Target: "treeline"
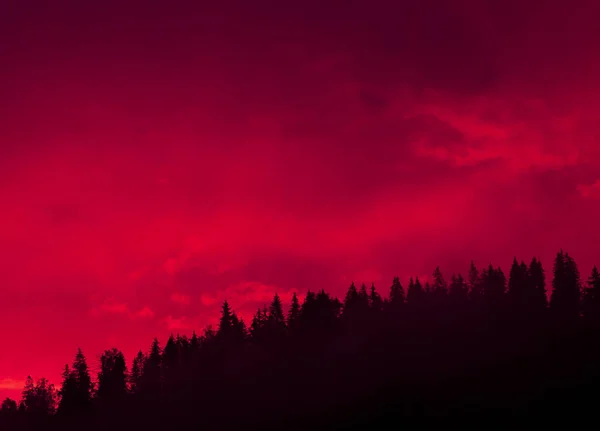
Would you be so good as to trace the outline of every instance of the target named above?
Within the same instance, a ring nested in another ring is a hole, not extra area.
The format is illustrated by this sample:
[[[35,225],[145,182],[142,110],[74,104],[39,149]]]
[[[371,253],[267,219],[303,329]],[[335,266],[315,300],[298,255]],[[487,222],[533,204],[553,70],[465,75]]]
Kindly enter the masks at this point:
[[[438,266],[427,284],[413,277],[405,288],[396,276],[385,299],[373,285],[350,286],[342,302],[324,290],[308,291],[301,304],[295,294],[286,310],[277,294],[269,305],[258,309],[249,325],[224,301],[217,330],[207,327],[201,335],[171,335],[163,347],[156,338],[147,352],[139,351],[128,366],[123,353],[114,347],[101,354],[99,374],[93,380],[83,352],[79,349],[71,365],[66,364],[59,389],[43,378],[36,381],[28,376],[20,401],[5,399],[0,410],[0,429],[90,429],[146,427],[202,426],[206,429],[226,429],[248,426],[256,428],[346,428],[351,423],[372,426],[392,420],[405,421],[438,416],[499,415],[543,415],[550,410],[567,412],[570,403],[580,410],[584,404],[597,402],[596,392],[585,392],[597,387],[600,337],[600,273],[595,266],[587,279],[582,282],[575,260],[561,250],[554,259],[552,284],[548,290],[543,264],[535,257],[528,264],[514,260],[507,277],[500,267],[477,268],[472,261],[467,277],[457,274],[446,280]]]

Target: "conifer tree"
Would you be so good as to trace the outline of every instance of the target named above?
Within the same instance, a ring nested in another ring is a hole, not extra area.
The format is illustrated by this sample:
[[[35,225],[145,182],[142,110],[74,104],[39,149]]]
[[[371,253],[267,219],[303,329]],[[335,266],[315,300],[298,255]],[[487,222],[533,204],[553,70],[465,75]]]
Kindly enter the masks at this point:
[[[142,379],[144,367],[145,367],[146,358],[143,352],[139,350],[132,363],[131,372],[129,378],[129,388],[132,393],[136,393],[138,391],[139,385]]]
[[[159,342],[157,338],[154,338],[150,348],[150,350],[144,362],[144,366],[140,381],[137,386],[138,393],[142,393],[148,396],[159,395],[162,388],[162,350]]]
[[[22,392],[22,399],[25,409],[28,410],[33,409],[35,404],[35,387],[33,379],[31,375],[28,375],[25,381],[24,388]]]
[[[75,357],[72,369],[76,382],[77,404],[77,408],[82,409],[88,409],[91,405],[94,386],[90,374],[86,359],[81,349],[79,348]]]
[[[296,327],[298,320],[300,316],[300,304],[296,292],[294,292],[292,298],[290,308],[288,314],[288,327],[292,329]]]
[[[100,359],[100,371],[98,374],[98,383],[97,398],[104,403],[113,402],[118,402],[124,399],[127,392],[127,382],[128,380],[127,369],[123,353],[114,348],[104,352]]]
[[[594,266],[588,279],[586,282],[586,287],[584,291],[583,306],[584,315],[587,321],[597,326],[600,324],[600,272],[596,266]]]
[[[354,283],[355,282],[352,282],[346,293],[344,301],[344,309],[351,307],[358,299],[358,292]]]
[[[529,292],[529,280],[527,268],[524,263],[520,265],[514,256],[509,276],[508,289],[507,293],[510,303],[514,310],[519,316],[527,312],[528,306],[530,302],[531,292]]]
[[[552,290],[550,303],[550,307],[554,317],[564,323],[572,323],[579,317],[579,305],[581,290],[580,276],[575,262],[572,257],[560,250],[556,255],[553,269],[554,277],[552,284]]]
[[[473,260],[471,261],[468,275],[468,280],[469,298],[474,304],[478,305],[482,302],[483,298],[483,285],[480,273]]]
[[[4,399],[0,408],[0,411],[5,414],[14,414],[16,413],[18,409],[17,402],[10,398],[8,397]]]
[[[168,372],[174,368],[178,365],[179,357],[179,349],[177,343],[173,334],[170,334],[168,339],[163,350],[162,357],[162,362],[164,370]]]
[[[458,305],[462,305],[467,303],[468,299],[468,287],[463,278],[461,274],[456,275],[454,273],[451,278],[451,282],[448,295],[453,304]]]
[[[421,284],[417,276],[415,280],[411,277],[409,281],[407,296],[407,302],[412,305],[417,304],[422,301],[424,294],[425,293]]]
[[[395,276],[393,279],[392,285],[390,288],[389,302],[393,309],[403,305],[406,299],[404,289],[400,282],[399,277]]]
[[[446,282],[443,276],[439,266],[437,266],[433,273],[433,280],[432,289],[435,296],[444,299],[448,294],[448,287]]]
[[[272,324],[279,325],[285,325],[285,319],[281,300],[277,292],[274,296],[269,308],[269,312],[268,319]]]
[[[56,391],[53,384],[50,384],[46,378],[41,378],[34,384],[33,379],[29,375],[26,380],[24,389],[22,393],[24,410],[32,417],[40,417],[52,415],[55,411],[56,407]]]
[[[263,316],[262,309],[258,308],[257,312],[255,313],[251,322],[250,329],[250,334],[254,342],[259,342],[262,338],[262,333],[266,320],[266,316]]]
[[[220,335],[228,334],[231,330],[233,325],[232,326],[231,310],[227,300],[226,299],[223,303],[221,311],[221,315],[219,324],[218,333]]]
[[[528,269],[529,281],[530,284],[535,293],[533,299],[536,309],[543,310],[548,306],[548,301],[547,297],[545,272],[542,265],[541,261],[533,257]]]
[[[231,318],[232,324],[232,341],[237,344],[242,344],[246,340],[248,331],[245,323],[243,319],[239,318],[235,312],[232,312]]]
[[[62,375],[62,379],[61,387],[58,393],[60,400],[58,411],[61,414],[70,414],[78,408],[78,404],[77,381],[75,375],[70,368],[68,364],[66,364]]]
[[[377,313],[381,312],[383,308],[383,301],[381,297],[377,291],[374,285],[374,283],[373,282],[370,291],[369,300],[369,304],[371,308],[371,310]]]

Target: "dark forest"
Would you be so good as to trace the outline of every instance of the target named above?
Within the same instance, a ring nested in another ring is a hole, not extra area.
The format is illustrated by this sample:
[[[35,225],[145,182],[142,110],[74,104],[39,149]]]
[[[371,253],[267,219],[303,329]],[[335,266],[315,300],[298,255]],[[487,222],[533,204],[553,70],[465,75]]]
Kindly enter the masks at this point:
[[[595,266],[588,278],[580,276],[576,262],[567,252],[557,252],[549,276],[537,257],[526,263],[515,258],[508,274],[492,265],[480,269],[472,262],[467,275],[454,274],[447,280],[438,267],[427,284],[413,277],[405,287],[396,276],[387,288],[352,283],[341,300],[320,289],[308,292],[301,304],[295,294],[291,304],[283,304],[278,296],[256,312],[251,322],[244,322],[234,311],[235,304],[223,303],[218,327],[207,327],[201,334],[173,335],[163,343],[155,338],[149,348],[128,359],[115,347],[102,353],[98,376],[91,376],[84,353],[78,349],[73,362],[66,365],[59,388],[44,379],[27,379],[20,400],[5,399],[0,410],[0,429],[129,429],[319,429],[382,428],[467,423],[482,427],[529,424],[552,424],[561,418],[571,423],[595,418],[600,370],[600,273]]]

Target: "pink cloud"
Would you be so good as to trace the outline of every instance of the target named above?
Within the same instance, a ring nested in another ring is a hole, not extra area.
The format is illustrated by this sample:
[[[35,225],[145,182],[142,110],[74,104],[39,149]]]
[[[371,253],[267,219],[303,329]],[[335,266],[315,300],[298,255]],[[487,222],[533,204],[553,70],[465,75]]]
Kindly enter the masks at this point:
[[[24,380],[18,380],[10,378],[2,378],[4,379],[0,379],[0,389],[9,390],[19,390],[23,388],[25,383]]]
[[[129,310],[127,304],[116,301],[115,298],[110,297],[110,298],[105,299],[99,306],[91,308],[90,313],[91,315],[96,317],[103,314],[128,314]]]
[[[174,292],[176,293],[171,294],[170,298],[172,302],[179,304],[185,305],[189,305],[191,301],[191,300],[190,296]]]
[[[146,306],[134,313],[134,317],[143,318],[149,318],[154,317],[155,314],[150,308]]]
[[[596,180],[593,184],[579,184],[577,187],[578,192],[580,193],[582,197],[586,198],[590,198],[592,199],[600,197],[600,180]]]
[[[168,315],[163,321],[166,327],[170,330],[186,330],[191,328],[190,324],[188,321],[187,317],[183,316],[178,318],[175,318],[170,315]]]

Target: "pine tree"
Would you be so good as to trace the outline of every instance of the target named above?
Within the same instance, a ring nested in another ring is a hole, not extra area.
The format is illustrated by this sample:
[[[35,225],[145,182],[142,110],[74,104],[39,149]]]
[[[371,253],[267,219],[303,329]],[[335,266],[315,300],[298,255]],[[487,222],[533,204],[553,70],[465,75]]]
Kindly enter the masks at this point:
[[[192,354],[192,356],[198,351],[200,346],[198,337],[195,331],[193,331],[192,336],[190,340],[190,343],[189,348]]]
[[[423,300],[424,293],[425,293],[417,276],[414,282],[412,276],[409,281],[407,296],[407,300],[408,304],[413,304],[411,305],[417,304]]]
[[[86,359],[81,349],[79,348],[74,360],[72,370],[76,381],[77,405],[77,409],[86,409],[91,406],[93,389],[94,389]]]
[[[457,277],[454,273],[451,278],[451,282],[448,295],[453,304],[458,305],[466,304],[468,300],[468,287],[460,273]]]
[[[352,282],[345,296],[344,303],[344,309],[351,307],[358,299],[358,292],[354,283],[355,282]]]
[[[40,378],[34,385],[32,377],[28,375],[25,385],[22,395],[23,395],[23,402],[24,410],[33,417],[39,417],[52,415],[55,411],[56,407],[56,391],[53,384],[51,384],[44,378]]]
[[[468,280],[469,298],[473,303],[477,305],[481,303],[483,299],[483,285],[482,281],[481,276],[478,269],[474,263],[474,261],[471,261],[468,276]]]
[[[262,309],[258,308],[257,312],[255,313],[251,322],[250,329],[250,333],[253,342],[261,342],[262,340],[263,331],[266,319],[266,316],[263,316]]]
[[[17,403],[16,401],[8,397],[4,399],[0,408],[0,411],[5,414],[14,414],[17,412],[18,408]]]
[[[529,284],[527,268],[524,263],[520,265],[514,256],[509,276],[508,289],[507,294],[514,311],[521,317],[522,314],[527,312],[528,305],[530,301],[531,294],[528,290]]]
[[[300,316],[300,304],[296,292],[294,292],[292,298],[290,308],[288,314],[288,327],[292,329],[296,327],[298,320]]]
[[[123,353],[114,348],[104,352],[100,359],[100,364],[101,368],[98,374],[98,384],[97,399],[104,403],[117,402],[123,400],[127,392],[127,383],[128,379],[126,363]]]
[[[583,305],[584,315],[587,321],[595,325],[600,325],[600,273],[595,265],[592,270],[591,274],[586,282],[586,286],[583,299]]]
[[[367,309],[369,304],[369,297],[366,285],[365,283],[362,283],[358,295],[358,299],[362,309]]]
[[[145,367],[146,358],[143,352],[140,350],[135,357],[132,364],[131,372],[129,378],[129,386],[130,392],[135,393],[138,391],[139,385],[142,379],[144,367]]]
[[[279,325],[285,325],[285,319],[283,311],[282,303],[278,294],[276,293],[274,296],[269,308],[269,312],[268,319],[272,324]]]
[[[218,330],[218,334],[221,335],[229,333],[231,331],[232,327],[231,310],[227,300],[225,300],[222,305],[221,316]]]
[[[237,344],[242,344],[246,340],[248,331],[245,323],[243,319],[239,318],[235,312],[232,312],[231,318],[232,324],[232,341]]]
[[[29,374],[25,381],[24,388],[22,392],[22,400],[26,410],[28,411],[34,408],[35,404],[35,387],[33,379]]]
[[[534,292],[533,301],[537,310],[545,310],[548,305],[546,286],[546,280],[545,273],[541,261],[533,257],[528,269],[529,278],[529,282]]]
[[[483,292],[485,301],[488,307],[497,311],[503,305],[506,286],[506,279],[504,273],[499,267],[495,268],[490,264],[482,273]]]
[[[399,277],[395,276],[393,279],[392,285],[390,288],[389,302],[391,307],[395,309],[403,305],[406,299],[404,289],[400,282]]]
[[[444,306],[445,303],[448,297],[448,286],[446,281],[444,278],[439,266],[437,266],[433,273],[433,281],[431,287],[435,304],[439,307]]]
[[[179,349],[177,343],[172,333],[170,335],[165,345],[162,355],[162,361],[163,367],[167,373],[169,372],[177,366],[179,361]]]
[[[381,297],[377,291],[374,285],[374,283],[372,283],[372,285],[370,289],[369,301],[370,309],[376,313],[377,313],[381,312],[383,308],[383,301]]]
[[[77,380],[75,375],[67,363],[65,366],[62,376],[63,380],[62,379],[61,387],[58,393],[60,400],[58,411],[61,414],[70,414],[78,408],[78,401]]]
[[[155,337],[151,345],[149,353],[145,360],[142,375],[137,387],[138,393],[143,393],[148,396],[156,396],[160,395],[162,388],[162,350],[159,341]]]
[[[555,318],[564,323],[572,323],[579,317],[579,304],[581,293],[580,275],[575,262],[572,257],[560,250],[557,254],[554,264],[554,278],[552,284],[552,291],[550,305],[552,311]]]

